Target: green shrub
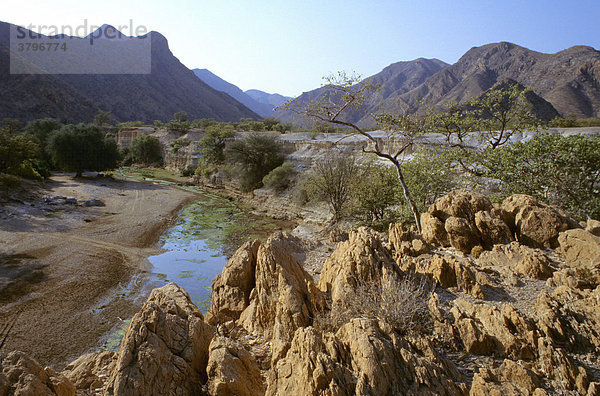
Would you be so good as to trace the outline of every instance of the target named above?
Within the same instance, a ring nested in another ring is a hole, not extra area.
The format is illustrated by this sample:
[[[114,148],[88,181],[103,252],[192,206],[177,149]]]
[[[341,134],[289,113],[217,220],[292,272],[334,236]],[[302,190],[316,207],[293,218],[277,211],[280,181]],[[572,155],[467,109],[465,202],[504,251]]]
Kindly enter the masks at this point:
[[[141,135],[133,139],[130,149],[133,162],[148,165],[162,164],[162,151],[159,139],[157,137],[148,135]]]
[[[181,171],[181,176],[186,177],[190,177],[194,175],[196,170],[196,168],[192,166],[189,166],[187,167]]]
[[[17,188],[21,185],[21,181],[19,177],[13,175],[2,173],[0,173],[0,188],[7,190],[11,190]]]
[[[185,138],[181,137],[174,140],[170,145],[172,149],[172,153],[177,153],[181,148],[189,146],[191,142],[190,138]]]
[[[269,172],[283,163],[283,147],[279,140],[276,136],[252,133],[243,139],[231,141],[226,147],[225,152],[225,158],[237,167],[239,186],[244,191],[250,191],[261,186],[262,180]]]
[[[285,162],[280,166],[274,169],[268,174],[264,177],[262,182],[265,186],[270,187],[277,190],[285,190],[292,184],[294,179],[297,174],[296,168],[293,164],[289,162]]]
[[[202,136],[197,145],[202,154],[202,163],[206,165],[211,164],[221,164],[225,158],[224,151],[227,141],[231,139],[235,134],[232,124],[214,124],[206,127],[204,135]]]

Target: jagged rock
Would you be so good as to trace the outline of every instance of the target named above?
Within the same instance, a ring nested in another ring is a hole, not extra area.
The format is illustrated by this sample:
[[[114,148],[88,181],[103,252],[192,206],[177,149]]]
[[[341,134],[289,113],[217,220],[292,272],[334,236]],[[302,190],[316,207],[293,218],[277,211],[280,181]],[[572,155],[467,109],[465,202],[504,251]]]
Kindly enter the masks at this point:
[[[437,246],[446,247],[450,246],[450,241],[447,233],[444,226],[444,222],[427,212],[422,213],[420,218],[422,231],[422,235],[425,241],[433,245]]]
[[[67,378],[48,367],[42,367],[39,363],[22,352],[18,351],[12,351],[1,360],[0,367],[0,394],[4,395],[35,396],[75,396],[75,387]]]
[[[341,354],[343,346],[335,337],[329,337],[324,340],[320,332],[311,327],[299,328],[296,332],[286,355],[276,363],[268,379],[267,395],[288,395],[292,394],[309,395],[313,394],[352,395],[354,386],[350,369],[344,366]]]
[[[554,248],[558,247],[558,236],[560,232],[573,228],[580,228],[579,224],[564,212],[540,202],[534,198],[530,196],[522,194],[515,194],[505,199],[502,204],[502,208],[510,215],[510,227],[515,230],[519,242],[533,247],[548,248]]]
[[[102,391],[105,387],[110,376],[116,366],[117,356],[114,352],[109,351],[105,351],[100,353],[91,353],[83,355],[71,363],[64,369],[63,374],[74,384],[75,388],[83,390]]]
[[[207,369],[208,379],[208,390],[211,395],[223,395],[252,396],[263,395],[265,391],[259,367],[257,362],[243,346],[240,342],[222,336],[213,337],[209,350],[209,357]]]
[[[474,246],[479,245],[481,240],[480,235],[476,228],[472,227],[467,219],[451,216],[445,220],[445,229],[449,237],[451,246],[460,251],[466,253],[470,253]]]
[[[329,234],[329,240],[331,243],[335,243],[342,242],[348,240],[348,232],[340,229],[338,228],[334,228]]]
[[[575,268],[600,268],[600,237],[594,235],[586,231],[579,229],[573,229],[561,233],[558,238],[560,249],[568,265]]]
[[[394,224],[390,224],[388,232],[390,243],[396,256],[401,255],[417,256],[428,253],[429,247],[423,238],[418,234],[406,229],[401,223],[396,223]]]
[[[495,244],[507,244],[514,240],[511,232],[507,224],[500,218],[487,211],[480,211],[475,214],[475,223],[481,236],[481,241],[484,248],[490,250]]]
[[[256,258],[260,242],[256,240],[252,242],[247,242],[239,248],[229,260],[221,274],[215,277],[212,284],[212,290],[211,305],[206,316],[206,321],[213,325],[231,320],[237,320],[242,312],[249,304],[250,291],[255,287],[255,278]]]
[[[481,194],[460,190],[455,190],[437,200],[429,209],[427,213],[421,216],[421,220],[424,240],[438,246],[451,246],[465,253],[471,253],[475,247],[481,246],[485,249],[490,249],[496,244],[510,243],[514,239],[510,229],[503,219],[508,215],[498,208],[494,208],[490,200]]]
[[[492,267],[499,267],[508,265],[514,271],[532,278],[544,280],[552,276],[553,271],[550,265],[551,261],[543,251],[522,245],[516,242],[513,242],[507,245],[497,245],[490,251],[483,252],[477,261],[481,265]]]
[[[600,286],[592,291],[582,291],[564,286],[559,286],[551,296],[545,291],[540,293],[536,301],[535,306],[537,317],[537,326],[544,334],[555,342],[566,346],[575,351],[589,351],[600,350]]]
[[[469,396],[477,396],[500,395],[508,396],[529,395],[534,395],[536,390],[540,388],[540,378],[532,371],[513,361],[506,359],[498,369],[492,369],[482,368],[475,374],[469,394]]]
[[[257,334],[273,344],[273,359],[277,359],[281,353],[285,351],[297,328],[310,325],[314,316],[324,309],[325,300],[310,276],[290,253],[289,234],[279,233],[269,238],[258,250],[255,274],[255,287],[251,292],[249,305],[241,314],[238,322],[250,333]]]
[[[192,302],[188,294],[173,282],[158,289],[154,289],[141,310],[133,318],[122,341],[116,366],[110,379],[107,393],[117,395],[141,395],[198,394],[202,383],[206,380],[206,367],[208,359],[208,347],[213,335],[212,328],[204,322],[202,314]]]
[[[403,259],[398,262],[402,270],[431,276],[439,285],[445,288],[455,287],[459,290],[481,299],[485,299],[485,294],[481,286],[478,282],[475,274],[468,264],[468,260],[460,260],[450,255],[423,256],[413,259]]]
[[[546,380],[551,379],[555,389],[568,391],[575,390],[582,394],[586,394],[589,383],[586,371],[583,367],[577,367],[569,356],[560,348],[555,347],[550,339],[541,337],[538,341],[538,359],[536,363],[539,372],[543,373]]]
[[[593,235],[600,237],[600,221],[591,219],[589,219],[586,224],[585,230]]]
[[[454,325],[467,351],[476,354],[488,355],[493,353],[501,357],[530,360],[535,357],[534,348],[536,342],[535,323],[518,312],[512,305],[504,304],[501,310],[492,305],[483,303],[473,304],[460,298],[454,301],[454,306],[450,311],[454,318]]]
[[[348,241],[339,243],[336,249],[323,265],[318,285],[321,291],[328,293],[333,303],[343,302],[348,294],[353,292],[349,288],[356,286],[357,282],[375,279],[382,279],[392,273],[396,273],[400,270],[392,259],[390,251],[385,247],[379,234],[371,230],[362,227],[357,230],[350,232]]]
[[[309,394],[344,395],[382,395],[391,394],[458,395],[464,393],[464,387],[460,383],[462,379],[460,374],[454,366],[435,351],[425,338],[402,337],[384,325],[371,320],[357,318],[352,320],[340,328],[335,335],[323,335],[312,327],[298,330],[285,357],[278,362],[269,381],[267,395]]]

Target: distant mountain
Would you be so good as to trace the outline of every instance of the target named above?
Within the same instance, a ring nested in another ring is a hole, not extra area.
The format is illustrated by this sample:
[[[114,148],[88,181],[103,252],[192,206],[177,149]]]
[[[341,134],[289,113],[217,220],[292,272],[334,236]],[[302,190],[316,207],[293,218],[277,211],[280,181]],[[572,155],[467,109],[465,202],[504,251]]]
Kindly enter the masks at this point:
[[[380,72],[363,80],[360,84],[376,84],[380,87],[371,97],[367,98],[366,105],[358,111],[351,112],[345,119],[364,125],[372,124],[364,115],[382,110],[395,110],[394,104],[401,95],[417,87],[439,71],[449,66],[445,63],[437,59],[428,59],[420,58],[415,60],[399,62],[389,65]],[[330,88],[322,87],[312,91],[306,92],[299,96],[298,100],[303,103],[331,94]],[[276,117],[284,121],[289,121],[299,125],[308,126],[312,121],[304,119],[295,113],[278,111]]]
[[[221,121],[234,121],[244,118],[260,118],[257,114],[230,96],[212,88],[200,80],[171,53],[166,38],[157,32],[149,33],[151,48],[151,74],[34,74],[10,74],[10,49],[9,44],[10,24],[0,21],[0,90],[3,94],[0,98],[0,118],[10,117],[28,120],[43,117],[53,117],[75,122],[91,121],[98,109],[110,111],[117,121],[140,120],[148,123],[156,120],[169,121],[176,111],[186,111],[190,119],[203,118],[214,118]],[[123,52],[116,45],[114,51],[105,55],[117,66],[121,63]],[[101,29],[112,28],[105,24]]]
[[[600,117],[600,52],[590,47],[576,46],[554,54],[543,54],[506,42],[502,42],[472,48],[453,65],[445,65],[442,61],[418,59],[414,61],[394,63],[365,81],[379,82],[381,90],[367,100],[365,108],[349,116],[350,120],[365,125],[373,123],[368,117],[364,117],[365,111],[372,113],[383,110],[416,113],[424,111],[423,103],[436,107],[452,101],[462,101],[478,96],[495,85],[511,81],[532,89],[535,95],[528,98],[534,105],[534,111],[541,117],[548,119],[560,114],[565,117],[573,113],[577,117]],[[304,101],[319,97],[327,91],[320,88],[300,95],[299,100]],[[289,112],[276,114],[281,120],[304,123],[308,122]]]
[[[261,103],[245,93],[239,87],[224,80],[207,69],[193,69],[194,74],[204,82],[216,90],[227,94],[246,106],[256,113],[263,117],[267,117],[272,116],[272,107],[267,104]]]
[[[245,90],[246,94],[251,97],[255,100],[259,102],[270,106],[271,110],[276,107],[280,106],[292,98],[275,93],[276,94],[272,94],[255,89]]]

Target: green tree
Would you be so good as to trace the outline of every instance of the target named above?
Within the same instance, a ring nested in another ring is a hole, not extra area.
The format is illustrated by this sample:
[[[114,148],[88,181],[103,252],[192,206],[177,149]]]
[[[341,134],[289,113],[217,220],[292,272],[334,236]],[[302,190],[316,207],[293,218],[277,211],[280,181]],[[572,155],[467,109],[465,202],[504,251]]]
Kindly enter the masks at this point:
[[[100,171],[115,168],[119,157],[118,149],[114,139],[106,139],[103,133],[96,125],[88,124],[80,124],[76,125],[65,125],[59,130],[52,133],[49,138],[48,149],[54,164],[64,171],[71,172],[76,172],[76,177],[80,177],[83,171]]]
[[[188,132],[191,127],[191,124],[188,118],[187,112],[181,111],[175,113],[172,120],[165,125],[169,131],[173,131],[178,132],[183,134]]]
[[[11,128],[5,126],[0,131],[0,173],[7,173],[22,176],[27,176],[21,174],[24,167],[28,167],[32,166],[31,160],[36,160],[40,158],[41,152],[37,139],[33,135],[17,133]]]
[[[518,193],[529,194],[562,208],[581,219],[588,218],[600,219],[600,137],[587,137],[578,135],[565,137],[560,135],[541,134],[525,142],[516,142],[497,150],[486,149],[483,153],[482,169],[485,177],[500,181],[500,189],[503,196]]]
[[[359,166],[357,172],[353,175],[352,186],[352,195],[355,202],[353,206],[353,214],[358,217],[362,223],[372,228],[382,231],[386,230],[389,223],[396,220],[397,214],[393,207],[399,203],[400,187],[397,176],[393,168],[374,161],[370,161]]]
[[[97,114],[94,117],[93,124],[94,124],[98,126],[107,126],[111,125],[113,121],[111,113],[109,111],[105,111],[99,110]]]
[[[281,124],[280,123],[278,120],[271,116],[272,117],[267,117],[262,120],[262,124],[264,125],[264,129],[268,131],[271,131],[276,130],[277,125]]]
[[[48,141],[50,134],[55,131],[60,129],[64,125],[57,120],[50,118],[44,118],[31,121],[26,125],[25,130],[26,132],[35,136],[39,144],[41,151],[41,159],[49,163],[51,162],[50,158],[50,154],[47,149]]]
[[[133,139],[130,149],[133,162],[147,165],[162,164],[162,150],[159,139],[157,137],[148,135],[141,135]]]
[[[230,124],[218,124],[206,127],[204,135],[202,136],[197,145],[202,154],[202,162],[207,165],[210,164],[217,165],[222,163],[225,158],[224,151],[226,144],[226,142],[235,136],[234,127]]]
[[[240,175],[239,180],[241,189],[248,192],[261,186],[262,180],[269,172],[282,164],[284,160],[282,144],[276,136],[252,133],[243,139],[231,141],[225,148],[225,158],[236,166]]]
[[[297,171],[293,163],[289,162],[284,162],[282,165],[274,169],[265,176],[262,181],[265,186],[270,187],[276,190],[280,191],[284,190],[289,187],[292,183],[297,174]]]

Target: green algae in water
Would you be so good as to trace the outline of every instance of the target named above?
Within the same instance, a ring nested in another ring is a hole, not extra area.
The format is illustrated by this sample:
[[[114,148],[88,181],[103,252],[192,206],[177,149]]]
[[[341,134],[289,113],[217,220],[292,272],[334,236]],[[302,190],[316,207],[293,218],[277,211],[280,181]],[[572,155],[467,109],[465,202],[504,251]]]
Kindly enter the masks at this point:
[[[121,325],[113,332],[108,335],[104,343],[101,348],[102,351],[111,351],[117,353],[119,352],[120,345],[122,340],[126,333],[128,327],[132,319],[126,319],[128,320],[123,320]]]

